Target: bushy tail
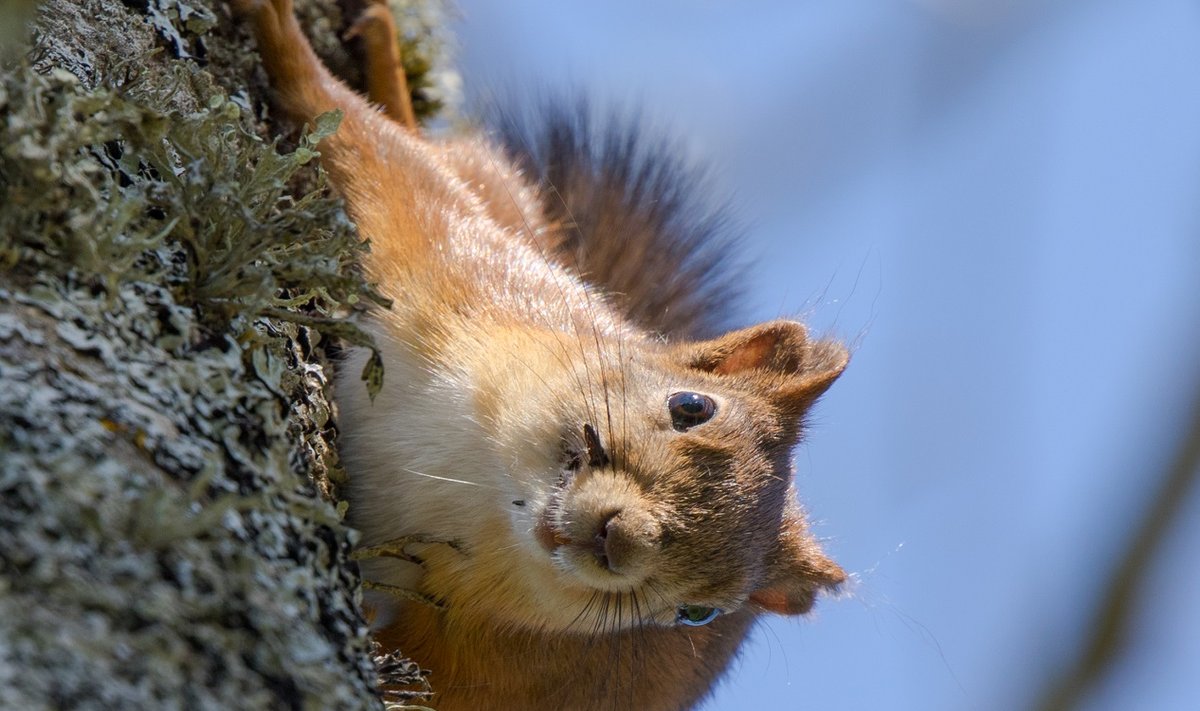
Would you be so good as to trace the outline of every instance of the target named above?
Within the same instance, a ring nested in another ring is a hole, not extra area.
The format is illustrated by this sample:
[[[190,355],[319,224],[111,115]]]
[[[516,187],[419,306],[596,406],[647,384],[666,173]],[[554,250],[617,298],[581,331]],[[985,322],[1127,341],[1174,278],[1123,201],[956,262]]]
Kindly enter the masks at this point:
[[[599,119],[585,101],[543,101],[538,108],[521,110],[488,110],[488,128],[541,189],[548,220],[562,229],[559,259],[606,292],[629,319],[649,330],[676,338],[706,338],[730,328],[740,301],[743,261],[727,201],[712,200],[707,172],[683,159],[679,142],[646,129],[642,120],[613,112]]]

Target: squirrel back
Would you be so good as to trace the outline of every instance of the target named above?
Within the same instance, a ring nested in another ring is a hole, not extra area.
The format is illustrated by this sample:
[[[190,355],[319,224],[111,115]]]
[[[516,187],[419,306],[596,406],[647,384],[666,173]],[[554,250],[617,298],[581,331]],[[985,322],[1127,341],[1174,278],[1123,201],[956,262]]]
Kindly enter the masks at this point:
[[[484,124],[539,192],[545,217],[560,233],[554,257],[612,296],[616,306],[627,319],[653,332],[682,339],[708,338],[733,327],[746,276],[738,226],[728,202],[714,199],[710,176],[699,166],[685,161],[678,142],[648,126],[636,113],[597,112],[586,99],[554,95],[532,102],[507,97],[486,107]]]

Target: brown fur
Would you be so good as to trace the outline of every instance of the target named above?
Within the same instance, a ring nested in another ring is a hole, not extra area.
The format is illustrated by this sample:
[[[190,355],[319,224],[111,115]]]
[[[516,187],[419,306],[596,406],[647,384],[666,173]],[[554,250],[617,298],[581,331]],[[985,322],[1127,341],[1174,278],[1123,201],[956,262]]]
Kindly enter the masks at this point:
[[[413,602],[386,604],[377,638],[434,670],[435,706],[443,711],[491,709],[688,708],[706,695],[732,658],[757,613],[801,614],[811,607],[819,591],[837,587],[846,576],[808,533],[792,484],[790,457],[806,411],[846,365],[846,350],[833,342],[811,340],[798,322],[775,321],[705,341],[669,343],[636,325],[554,256],[560,245],[531,185],[489,145],[476,139],[436,144],[389,120],[331,76],[316,58],[291,15],[290,0],[243,0],[281,108],[300,121],[336,108],[346,113],[339,131],[321,143],[322,162],[372,249],[364,267],[396,305],[370,319],[390,374],[374,405],[351,380],[340,391],[351,520],[371,546],[410,536],[458,543],[417,545],[421,566],[395,559],[364,561],[368,581],[417,591],[444,604],[444,610]],[[673,393],[703,394],[714,407],[708,420],[682,426],[668,406]],[[703,628],[675,624],[682,604],[726,611]]]
[[[397,626],[383,631],[376,638],[387,647],[398,646],[433,670],[437,709],[541,709],[561,711],[592,709],[689,709],[702,698],[726,666],[752,623],[750,612],[723,615],[706,627],[624,631],[580,640],[579,635],[551,635],[456,624],[430,608],[418,608],[406,613],[403,633]]]
[[[543,196],[546,216],[562,230],[554,257],[592,284],[603,287],[625,318],[643,328],[675,338],[709,338],[731,328],[748,274],[738,257],[738,221],[731,206],[716,197],[707,171],[683,158],[686,152],[669,136],[630,111],[598,112],[582,99],[559,95],[531,101],[511,100],[488,107],[485,121]]]

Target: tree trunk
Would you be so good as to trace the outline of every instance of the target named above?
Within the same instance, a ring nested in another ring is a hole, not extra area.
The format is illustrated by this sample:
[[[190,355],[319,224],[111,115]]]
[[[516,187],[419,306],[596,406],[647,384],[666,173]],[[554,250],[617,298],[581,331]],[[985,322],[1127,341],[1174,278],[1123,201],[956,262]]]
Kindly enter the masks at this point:
[[[223,3],[195,0],[55,0],[0,14],[0,342],[0,709],[349,709],[382,707],[381,687],[412,681],[412,666],[374,658],[359,605],[360,585],[335,495],[339,475],[323,345],[334,335],[369,346],[349,317],[355,305],[378,298],[352,267],[362,245],[315,168],[312,136],[295,138],[286,150],[265,138],[288,128],[267,122],[264,85],[250,38]],[[353,65],[338,39],[341,9],[297,3],[328,63],[348,71]],[[424,33],[411,57],[437,67],[440,46]],[[440,5],[429,1],[407,20],[435,29]],[[333,130],[332,117],[314,130]]]

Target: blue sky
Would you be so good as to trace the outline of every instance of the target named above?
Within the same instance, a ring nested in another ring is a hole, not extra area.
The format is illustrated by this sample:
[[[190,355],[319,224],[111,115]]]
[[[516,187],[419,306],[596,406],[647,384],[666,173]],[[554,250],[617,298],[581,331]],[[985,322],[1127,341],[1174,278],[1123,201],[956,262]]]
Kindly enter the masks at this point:
[[[706,709],[1027,709],[1085,631],[1101,584],[1176,447],[1200,373],[1200,4],[1187,0],[825,0],[821,2],[613,1],[602,3],[460,0],[460,67],[470,90],[513,84],[585,87],[598,99],[637,104],[683,137],[695,156],[712,164],[748,223],[754,275],[747,321],[794,314],[855,345],[853,365],[820,406],[809,442],[797,451],[799,489],[832,553],[857,576],[852,595],[823,603],[808,621],[772,620],[758,629],[741,662]],[[1089,698],[1088,710],[1200,708],[1200,496],[1193,495],[1154,571],[1128,650],[1111,679]]]

